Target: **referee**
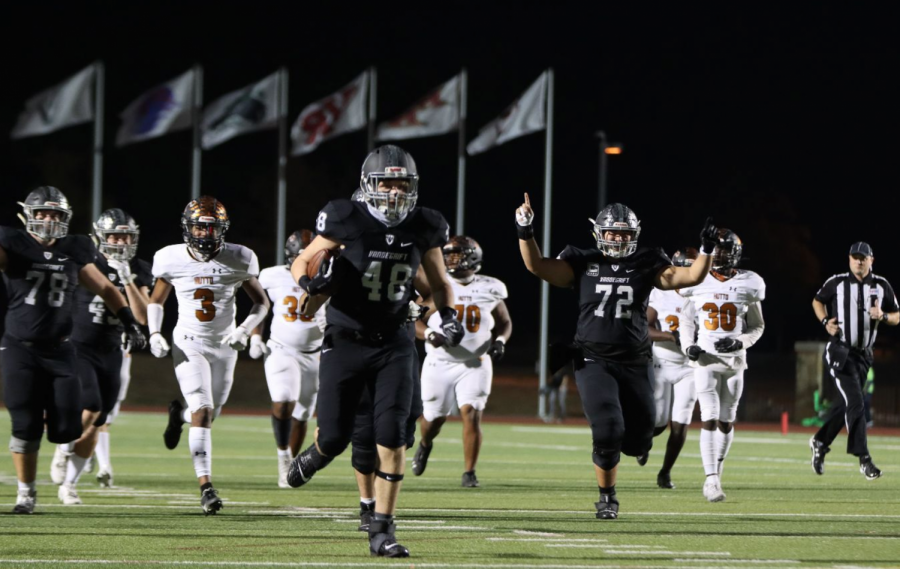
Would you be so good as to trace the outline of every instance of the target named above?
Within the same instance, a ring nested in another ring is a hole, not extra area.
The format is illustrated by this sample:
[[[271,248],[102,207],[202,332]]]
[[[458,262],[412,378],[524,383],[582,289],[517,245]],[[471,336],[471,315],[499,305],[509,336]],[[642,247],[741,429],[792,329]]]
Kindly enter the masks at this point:
[[[824,326],[830,337],[826,350],[826,357],[830,371],[843,398],[843,404],[836,404],[828,414],[822,427],[809,441],[814,472],[821,476],[824,471],[824,456],[830,450],[829,446],[846,423],[848,430],[848,443],[847,452],[859,457],[860,471],[869,481],[881,477],[881,472],[874,464],[869,454],[867,444],[863,386],[873,361],[873,347],[879,324],[895,326],[900,322],[900,311],[894,291],[886,279],[871,272],[874,259],[872,248],[866,242],[857,242],[851,246],[849,254],[850,273],[836,274],[828,279],[816,295],[812,303],[816,316]]]

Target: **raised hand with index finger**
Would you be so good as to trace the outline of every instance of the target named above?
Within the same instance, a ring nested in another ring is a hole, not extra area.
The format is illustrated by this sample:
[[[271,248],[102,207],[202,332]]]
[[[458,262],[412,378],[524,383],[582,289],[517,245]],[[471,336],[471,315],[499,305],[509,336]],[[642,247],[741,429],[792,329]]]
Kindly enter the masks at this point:
[[[532,224],[534,217],[534,212],[530,204],[530,199],[528,193],[524,193],[524,202],[517,208],[516,213],[517,232],[520,239],[525,240],[533,238],[533,229]]]

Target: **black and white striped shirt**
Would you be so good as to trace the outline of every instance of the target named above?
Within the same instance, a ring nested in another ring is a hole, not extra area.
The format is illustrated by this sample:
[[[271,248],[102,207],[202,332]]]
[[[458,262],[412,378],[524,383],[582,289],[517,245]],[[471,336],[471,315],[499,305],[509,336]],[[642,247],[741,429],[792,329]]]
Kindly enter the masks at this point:
[[[873,323],[868,311],[870,307],[877,305],[886,313],[892,313],[900,310],[894,291],[885,278],[870,272],[864,279],[860,280],[850,273],[837,274],[829,278],[814,297],[828,308],[829,318],[836,317],[840,327],[842,340],[852,348],[863,350],[871,348],[877,335],[877,322]]]

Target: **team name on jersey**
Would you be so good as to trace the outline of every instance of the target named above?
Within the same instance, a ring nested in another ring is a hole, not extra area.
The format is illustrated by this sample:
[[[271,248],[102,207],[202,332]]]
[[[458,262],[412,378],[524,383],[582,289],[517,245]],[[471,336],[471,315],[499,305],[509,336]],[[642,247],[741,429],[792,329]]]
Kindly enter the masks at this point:
[[[628,277],[599,277],[597,282],[614,283],[620,284],[623,283],[628,283],[631,279]]]
[[[194,277],[194,283],[200,285],[210,285],[215,284],[215,277]]]
[[[729,294],[725,293],[714,293],[712,297],[716,300],[729,300]]]
[[[54,271],[64,271],[66,266],[62,265],[52,264],[38,263],[32,263],[31,269],[38,269]]]
[[[410,255],[406,253],[399,253],[379,251],[370,251],[368,257],[372,258],[388,260],[405,261]]]

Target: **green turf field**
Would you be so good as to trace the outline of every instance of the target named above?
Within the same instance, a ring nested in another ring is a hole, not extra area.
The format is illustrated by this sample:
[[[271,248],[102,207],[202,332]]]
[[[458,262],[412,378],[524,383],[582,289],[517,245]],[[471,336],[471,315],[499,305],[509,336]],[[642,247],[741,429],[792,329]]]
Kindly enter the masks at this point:
[[[217,516],[203,516],[185,437],[177,451],[167,451],[162,443],[165,415],[126,413],[113,426],[112,447],[116,489],[98,490],[91,475],[85,475],[79,488],[85,506],[60,506],[47,472],[53,447],[45,442],[39,469],[38,508],[35,516],[8,516],[15,499],[15,479],[8,453],[0,461],[0,567],[131,567],[143,565],[189,567],[368,567],[372,566],[501,568],[604,567],[788,567],[900,567],[900,439],[871,437],[870,450],[886,475],[870,483],[859,473],[855,460],[842,453],[843,436],[828,457],[825,477],[814,476],[809,465],[808,436],[738,431],[722,478],[727,501],[708,504],[700,493],[703,479],[695,430],[673,475],[677,490],[661,490],[654,484],[666,433],[661,436],[646,468],[624,456],[618,488],[622,516],[616,521],[595,520],[593,502],[597,500],[587,427],[493,424],[485,427],[485,443],[478,471],[481,489],[461,489],[461,425],[449,423],[437,442],[424,477],[407,477],[399,505],[398,538],[411,549],[412,559],[392,561],[369,558],[365,535],[357,531],[358,498],[347,452],[301,490],[277,488],[276,461],[268,417],[223,416],[214,427],[213,477],[226,506]],[[8,414],[2,413],[0,432],[9,433]]]

